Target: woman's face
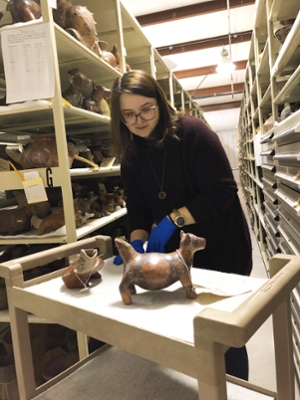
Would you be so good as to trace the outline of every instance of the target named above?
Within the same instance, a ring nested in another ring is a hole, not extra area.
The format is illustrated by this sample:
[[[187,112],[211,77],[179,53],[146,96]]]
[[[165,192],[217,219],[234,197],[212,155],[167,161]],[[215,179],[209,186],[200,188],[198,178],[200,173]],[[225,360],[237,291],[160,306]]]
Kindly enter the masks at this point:
[[[140,95],[124,93],[120,95],[120,108],[123,122],[125,122],[129,130],[134,134],[143,138],[148,138],[151,133],[157,125],[159,118],[159,109],[155,98],[145,97]]]

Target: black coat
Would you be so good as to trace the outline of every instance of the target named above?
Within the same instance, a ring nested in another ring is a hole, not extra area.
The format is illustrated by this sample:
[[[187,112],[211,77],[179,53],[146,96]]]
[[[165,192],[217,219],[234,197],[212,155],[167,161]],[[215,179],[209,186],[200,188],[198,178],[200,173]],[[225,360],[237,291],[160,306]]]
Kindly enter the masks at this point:
[[[143,229],[150,232],[153,223],[157,223],[165,216],[172,212],[173,208],[187,207],[197,224],[184,226],[183,230],[205,238],[207,242],[206,249],[195,253],[193,267],[241,274],[246,275],[250,274],[252,266],[252,252],[249,231],[240,203],[237,193],[237,188],[228,159],[217,135],[208,128],[202,121],[194,117],[186,116],[181,119],[181,127],[177,133],[180,140],[170,139],[164,150],[154,150],[149,148],[148,141],[133,134],[133,145],[128,147],[128,152],[135,148],[135,154],[131,154],[130,163],[122,163],[121,172],[124,182],[130,230]],[[178,228],[165,247],[165,252],[171,252],[178,248],[179,240],[179,230]],[[159,199],[158,195],[162,181],[164,190],[167,196],[164,200]],[[165,173],[163,178],[162,176],[165,156]]]

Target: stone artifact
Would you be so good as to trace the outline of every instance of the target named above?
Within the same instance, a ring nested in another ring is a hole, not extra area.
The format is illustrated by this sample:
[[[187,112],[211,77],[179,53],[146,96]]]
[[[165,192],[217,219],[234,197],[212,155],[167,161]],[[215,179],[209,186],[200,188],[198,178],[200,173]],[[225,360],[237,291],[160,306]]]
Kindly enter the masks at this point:
[[[102,258],[98,255],[98,251],[95,249],[82,249],[79,255],[75,259],[71,260],[70,265],[66,269],[63,274],[62,278],[65,284],[69,288],[89,288],[89,280],[92,278],[96,278],[100,280],[101,276],[98,271],[104,266],[104,262]]]
[[[83,101],[84,98],[81,90],[86,87],[91,87],[93,83],[91,79],[87,78],[83,73],[79,72],[79,68],[75,68],[68,71],[68,72],[71,76],[69,79],[70,84],[68,88],[63,92],[63,96],[65,100],[66,100],[71,104],[76,107],[82,107]]]
[[[206,245],[205,239],[196,236],[190,233],[181,232],[181,237],[179,249],[171,253],[166,254],[160,253],[145,253],[143,254],[137,253],[131,245],[123,240],[116,238],[115,243],[124,263],[124,271],[123,278],[119,286],[120,293],[124,304],[128,305],[132,303],[131,295],[136,293],[135,284],[144,289],[152,290],[156,290],[165,288],[180,280],[185,291],[187,298],[193,299],[197,296],[193,286],[190,275],[190,271],[193,261],[193,256],[196,251],[204,249]]]
[[[72,3],[65,0],[57,0],[57,10],[53,9],[53,16],[54,20],[59,26],[67,31],[71,35],[97,55],[101,57],[101,52],[100,50],[98,36],[96,28],[96,23],[91,12],[84,6],[76,5],[72,5]]]
[[[21,208],[5,209],[0,210],[0,234],[6,233],[4,234],[14,235],[15,233],[22,232],[30,231],[31,227],[31,219],[32,215],[25,206]]]
[[[6,10],[10,12],[12,17],[12,23],[26,22],[37,19],[41,18],[41,9],[39,0],[10,0],[6,6]]]

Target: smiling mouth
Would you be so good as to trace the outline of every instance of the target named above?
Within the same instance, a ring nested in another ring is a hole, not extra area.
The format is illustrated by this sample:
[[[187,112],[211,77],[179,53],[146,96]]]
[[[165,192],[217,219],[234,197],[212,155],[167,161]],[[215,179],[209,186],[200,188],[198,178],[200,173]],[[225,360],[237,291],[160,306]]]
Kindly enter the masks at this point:
[[[144,125],[136,127],[137,129],[141,130],[147,128],[148,125]]]

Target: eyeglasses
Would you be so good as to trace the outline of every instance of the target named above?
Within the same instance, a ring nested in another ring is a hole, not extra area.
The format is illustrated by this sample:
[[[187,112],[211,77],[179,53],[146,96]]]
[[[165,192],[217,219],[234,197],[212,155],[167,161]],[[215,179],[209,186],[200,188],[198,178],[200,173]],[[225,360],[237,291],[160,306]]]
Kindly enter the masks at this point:
[[[149,121],[153,119],[155,117],[157,104],[156,105],[144,107],[138,114],[136,114],[132,111],[125,112],[121,114],[121,118],[123,123],[129,126],[133,125],[137,122],[137,118],[139,117],[143,120],[145,121]]]

